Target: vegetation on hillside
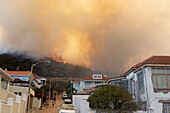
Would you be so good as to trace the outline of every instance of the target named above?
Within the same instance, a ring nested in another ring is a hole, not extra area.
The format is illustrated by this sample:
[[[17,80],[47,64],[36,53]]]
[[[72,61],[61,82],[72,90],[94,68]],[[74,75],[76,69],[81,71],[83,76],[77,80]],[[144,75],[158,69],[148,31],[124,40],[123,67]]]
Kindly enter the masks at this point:
[[[47,60],[51,60],[51,63],[43,63],[39,64],[34,67],[34,73],[40,76],[47,77],[61,77],[78,78],[82,78],[89,75],[93,73],[94,72],[90,69],[82,66],[74,65],[67,63],[65,64],[61,62],[56,62],[56,61],[52,59],[47,57],[39,59],[33,58],[28,56],[24,54],[18,54],[12,53],[14,54],[5,53],[0,55],[0,66],[2,69],[6,69],[10,71],[29,71],[31,67],[32,64],[37,62]]]

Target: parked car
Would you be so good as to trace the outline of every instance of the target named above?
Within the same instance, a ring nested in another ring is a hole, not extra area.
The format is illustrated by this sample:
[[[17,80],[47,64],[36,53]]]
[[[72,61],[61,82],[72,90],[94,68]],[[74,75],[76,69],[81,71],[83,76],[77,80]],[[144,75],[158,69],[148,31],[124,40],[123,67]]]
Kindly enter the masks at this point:
[[[72,101],[69,99],[65,99],[64,102],[64,104],[72,104]]]
[[[76,112],[70,99],[65,99],[63,103],[59,108],[58,106],[59,112],[60,113],[76,113]]]
[[[68,98],[67,94],[63,94],[62,97],[63,100]]]

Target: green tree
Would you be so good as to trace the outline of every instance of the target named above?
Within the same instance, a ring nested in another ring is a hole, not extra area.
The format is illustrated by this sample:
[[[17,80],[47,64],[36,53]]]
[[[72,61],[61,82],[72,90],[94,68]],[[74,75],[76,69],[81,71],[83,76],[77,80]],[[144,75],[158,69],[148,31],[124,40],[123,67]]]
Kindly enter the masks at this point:
[[[135,102],[133,100],[132,96],[124,87],[120,87],[111,85],[107,85],[105,86],[104,86],[95,91],[88,99],[87,101],[90,103],[90,107],[97,110],[97,112],[102,112],[104,111],[109,113],[113,112],[114,113],[130,113],[137,110],[137,106]]]

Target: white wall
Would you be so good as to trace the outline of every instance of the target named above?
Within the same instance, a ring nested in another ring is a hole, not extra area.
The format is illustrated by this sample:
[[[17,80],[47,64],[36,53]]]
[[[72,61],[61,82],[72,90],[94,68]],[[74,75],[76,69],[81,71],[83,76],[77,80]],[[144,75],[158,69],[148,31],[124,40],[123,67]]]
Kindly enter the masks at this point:
[[[154,113],[162,113],[163,107],[162,109],[163,104],[158,101],[161,100],[170,100],[170,92],[162,93],[164,92],[154,92],[153,87],[152,79],[151,76],[152,78],[152,73],[151,68],[148,67],[146,71],[147,80],[146,78],[148,85],[148,90],[149,100],[150,108],[153,109]]]
[[[80,98],[86,100],[87,100],[90,95],[73,95],[73,104],[74,102],[74,98],[77,98],[75,97]]]
[[[159,100],[170,100],[170,93],[168,90],[166,93],[160,92],[154,92],[154,90],[152,80],[152,72],[151,67],[146,67],[142,69],[134,73],[135,72],[131,72],[128,76],[127,74],[126,79],[128,79],[128,89],[130,92],[130,79],[133,78],[134,82],[132,90],[135,90],[134,100],[135,98],[137,102],[141,101],[146,103],[146,108],[148,111],[150,113],[162,113],[163,107],[162,109],[163,105],[160,101],[159,103]],[[143,93],[139,93],[138,88],[138,84],[137,77],[138,73],[142,72],[140,71],[143,71],[144,81],[144,91]],[[142,112],[142,113],[148,112],[147,111],[143,111]],[[137,112],[141,112],[142,111],[140,111]]]
[[[77,113],[87,113],[87,110],[90,109],[89,106],[89,102],[87,102],[87,101],[83,99],[78,97],[74,97],[74,103],[73,101],[74,108],[75,108]]]

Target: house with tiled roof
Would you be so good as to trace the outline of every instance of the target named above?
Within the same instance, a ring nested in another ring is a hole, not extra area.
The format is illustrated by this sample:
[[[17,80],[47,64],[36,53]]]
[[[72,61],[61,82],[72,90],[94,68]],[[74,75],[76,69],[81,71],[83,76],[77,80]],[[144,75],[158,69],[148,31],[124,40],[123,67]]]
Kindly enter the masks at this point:
[[[170,109],[170,56],[152,56],[140,62],[133,66],[123,74],[123,78],[124,77],[127,79],[128,83],[128,91],[132,94],[138,105],[139,109],[143,113],[169,113]]]
[[[73,81],[73,88],[75,88],[76,92],[74,93],[80,93],[78,92],[84,91],[97,85],[105,83],[108,79],[106,75],[98,74],[93,74],[91,75],[90,75],[84,78],[77,80]]]
[[[30,80],[29,82],[31,72],[29,71],[4,71],[7,73],[13,78],[14,78],[14,81],[11,82],[9,87],[9,91],[13,93],[14,94],[19,95],[21,96],[26,95],[26,97],[27,99],[30,91],[30,93],[28,109],[32,109],[35,108],[36,105],[34,104],[36,103],[32,103],[35,101],[37,101],[37,103],[36,104],[39,105],[37,108],[41,107],[40,106],[40,103],[41,101],[36,99],[35,96],[35,89],[38,88],[42,87],[42,81],[37,81],[42,79],[43,78],[33,73],[32,74],[32,83],[30,88],[29,89]],[[45,81],[44,83],[46,83],[46,78]]]
[[[26,109],[26,101],[27,103],[26,95],[21,95],[23,96],[16,95],[12,92],[10,90],[10,82],[15,80],[13,79],[15,78],[13,78],[7,73],[2,69],[0,67],[0,113],[25,113]]]
[[[20,81],[25,82],[23,81],[28,82],[29,81],[29,77],[31,73],[30,71],[6,71],[7,73],[11,75],[14,79],[14,82],[17,82],[19,81],[22,82]],[[33,73],[32,74],[32,78],[36,86],[37,85],[46,84],[46,79],[37,75]]]

